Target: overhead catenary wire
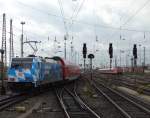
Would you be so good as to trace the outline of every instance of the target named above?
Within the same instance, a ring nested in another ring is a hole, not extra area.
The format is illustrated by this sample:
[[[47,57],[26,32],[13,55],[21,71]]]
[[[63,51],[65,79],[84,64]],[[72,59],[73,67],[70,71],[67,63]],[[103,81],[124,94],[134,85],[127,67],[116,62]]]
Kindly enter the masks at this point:
[[[79,4],[78,2],[76,6],[73,10],[73,12],[70,18],[71,19],[72,19],[78,8]]]
[[[63,17],[55,14],[49,13],[51,12],[46,12],[41,9],[36,8],[30,5],[25,4],[21,2],[17,1],[19,4],[32,9],[46,14],[50,16],[52,16],[60,19],[61,18]],[[120,30],[120,27],[107,26],[105,25],[95,24],[97,28],[102,28],[116,30]],[[142,30],[138,29],[140,30],[133,29],[121,28],[121,30],[124,30],[134,32],[150,32],[150,30]],[[74,19],[73,21],[77,23],[87,25],[93,27],[93,24],[92,23],[84,22],[86,21],[81,21]],[[71,18],[64,17],[65,21],[69,21],[70,19]]]
[[[149,1],[150,3],[150,0],[146,0],[146,2],[144,2],[144,3],[140,8],[136,10],[134,14],[129,17],[122,25],[123,27],[125,25],[133,19],[145,6],[148,5]]]
[[[61,14],[62,16],[63,21],[65,30],[66,32],[67,37],[69,35],[68,32],[67,25],[65,20],[63,7],[62,5],[62,1],[60,0],[58,0],[59,5]]]
[[[94,27],[99,28],[106,29],[119,30],[120,28],[118,27],[109,26],[97,24],[96,23]],[[122,28],[120,29],[122,30],[132,32],[144,32],[147,33],[145,32],[149,33],[150,31],[146,30],[130,29],[126,28]],[[74,19],[74,22],[87,25],[93,27],[93,23],[89,23],[85,21],[81,21]],[[49,16],[52,16],[52,15],[49,15],[52,13],[49,14],[49,12],[41,11],[40,12],[48,14]],[[57,15],[53,15],[54,16],[52,17],[63,18],[61,16]],[[64,15],[65,22],[66,21],[70,20],[70,18],[66,18]],[[132,17],[131,21],[133,19]]]
[[[131,13],[133,6],[133,4],[138,0],[134,0],[129,4],[131,5],[127,7],[129,8],[124,12],[127,13]],[[120,17],[120,21],[125,17],[127,17],[123,15]]]
[[[142,10],[150,1],[150,0],[148,0],[145,2],[144,3],[141,7],[138,7],[140,8],[136,10],[135,13],[130,16],[125,22],[120,25],[120,30],[119,28],[120,31],[123,30],[137,32],[150,32],[148,31],[141,30],[131,29],[132,30],[128,29],[124,28],[126,29],[121,28],[124,26],[129,22]],[[111,33],[113,34],[109,36],[112,38],[116,33],[115,31],[114,33]],[[121,16],[121,18],[122,18],[122,17]],[[120,20],[121,20],[121,19],[120,18]],[[121,35],[120,34],[120,36],[121,36]]]
[[[83,0],[78,9],[76,13],[72,18],[73,21],[75,18],[77,18],[78,15],[82,8],[84,4],[85,0]]]
[[[77,17],[82,8],[84,4],[85,0],[82,0],[81,5],[80,3],[78,10],[76,6],[76,13],[75,11],[70,19],[71,23],[70,28],[74,27],[73,26],[73,22],[74,24],[75,20]]]
[[[71,51],[70,49],[70,60],[72,60],[75,55],[74,56],[75,49],[73,45],[73,38],[74,40],[73,31],[73,20],[74,16],[78,13],[76,12],[79,12],[80,6],[81,8],[82,2],[81,4],[78,2],[74,9],[72,14],[70,18],[70,23],[71,21],[69,28],[72,32],[72,37],[69,38],[71,38],[70,47]]]
[[[63,18],[61,16],[55,15],[51,13],[43,11],[44,10],[38,9],[36,8],[31,6],[31,5],[28,6],[27,4],[26,7],[29,7],[35,10],[38,10],[40,12],[47,14],[47,15],[59,18]],[[105,26],[105,25],[96,24],[95,26],[98,28],[102,28],[106,29],[104,28],[109,29],[116,30],[120,30],[118,27]],[[122,30],[134,32],[150,32],[150,31],[146,30],[141,30],[131,29],[124,28],[120,29]],[[87,25],[93,27],[93,24],[85,22],[86,21],[82,21],[74,20],[74,22],[81,24]],[[65,17],[64,19],[66,20],[70,20],[70,19]],[[25,5],[24,3],[23,5]]]
[[[79,2],[74,9],[72,14],[70,18],[71,23],[69,29],[73,29],[73,23],[72,18],[73,20],[74,15],[77,11],[79,6]]]

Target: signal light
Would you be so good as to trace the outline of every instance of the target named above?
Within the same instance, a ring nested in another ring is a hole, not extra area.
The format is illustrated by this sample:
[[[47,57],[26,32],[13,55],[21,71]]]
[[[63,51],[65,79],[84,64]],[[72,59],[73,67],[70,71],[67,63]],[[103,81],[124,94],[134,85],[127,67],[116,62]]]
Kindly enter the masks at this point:
[[[137,58],[137,49],[136,44],[134,44],[133,49],[133,55],[136,60]]]
[[[113,50],[112,43],[109,43],[109,54],[110,58],[113,58]]]
[[[83,46],[83,58],[86,58],[87,50],[86,43],[84,43]]]
[[[93,59],[94,58],[94,54],[89,54],[88,57],[89,59]]]

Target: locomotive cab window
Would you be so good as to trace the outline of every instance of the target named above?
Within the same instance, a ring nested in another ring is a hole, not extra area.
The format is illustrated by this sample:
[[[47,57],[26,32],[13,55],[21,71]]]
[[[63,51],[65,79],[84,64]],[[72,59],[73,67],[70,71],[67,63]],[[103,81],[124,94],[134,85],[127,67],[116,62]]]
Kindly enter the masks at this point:
[[[20,59],[16,58],[14,58],[12,59],[11,68],[19,68],[20,67],[26,69],[30,69],[32,66],[32,60],[34,59],[30,58],[18,58]]]

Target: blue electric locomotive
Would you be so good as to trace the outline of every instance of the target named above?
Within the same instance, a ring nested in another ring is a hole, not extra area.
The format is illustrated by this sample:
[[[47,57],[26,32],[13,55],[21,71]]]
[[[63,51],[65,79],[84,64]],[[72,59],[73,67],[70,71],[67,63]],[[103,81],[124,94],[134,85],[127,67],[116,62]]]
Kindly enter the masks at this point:
[[[46,84],[59,82],[68,80],[69,79],[76,79],[79,77],[80,73],[80,72],[77,66],[73,65],[65,65],[65,62],[60,57],[56,57],[47,59],[40,58],[42,57],[30,56],[32,57],[16,58],[12,58],[12,60],[10,68],[8,70],[8,86],[9,86],[11,90],[16,90],[14,91],[21,90],[25,90],[30,88],[34,88],[42,85],[46,85]]]

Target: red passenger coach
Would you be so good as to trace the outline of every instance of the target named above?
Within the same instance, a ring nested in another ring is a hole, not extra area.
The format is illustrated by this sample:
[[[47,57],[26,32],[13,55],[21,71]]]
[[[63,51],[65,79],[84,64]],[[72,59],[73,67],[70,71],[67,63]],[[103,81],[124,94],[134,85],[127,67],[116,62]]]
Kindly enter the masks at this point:
[[[73,80],[78,79],[81,73],[80,68],[79,66],[69,62],[61,58],[56,56],[57,57],[53,57],[54,60],[59,61],[62,66],[63,78],[63,80]]]
[[[65,76],[64,74],[65,78],[66,79],[68,79],[72,80],[78,78],[80,75],[80,68],[77,66],[73,64],[66,62],[64,66],[64,68],[65,74],[64,72]]]

